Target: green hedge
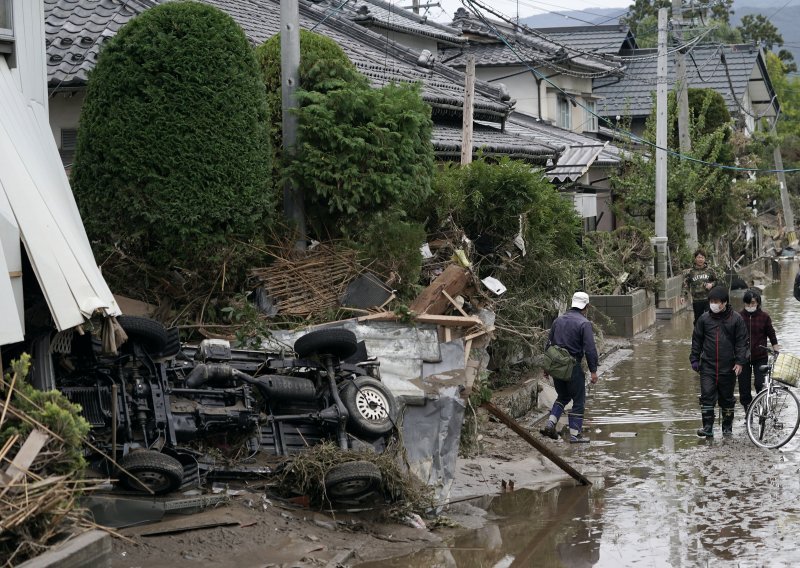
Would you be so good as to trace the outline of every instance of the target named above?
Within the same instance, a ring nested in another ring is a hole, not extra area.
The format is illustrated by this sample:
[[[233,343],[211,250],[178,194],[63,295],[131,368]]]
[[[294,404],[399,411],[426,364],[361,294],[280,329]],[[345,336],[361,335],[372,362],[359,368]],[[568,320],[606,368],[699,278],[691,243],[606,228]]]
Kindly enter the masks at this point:
[[[129,22],[102,50],[90,78],[80,126],[77,153],[72,176],[74,192],[90,238],[99,244],[114,244],[156,266],[180,266],[201,271],[218,262],[230,238],[249,239],[263,232],[275,206],[270,175],[271,170],[265,94],[255,56],[241,28],[227,15],[213,7],[194,2],[172,2],[146,11]]]

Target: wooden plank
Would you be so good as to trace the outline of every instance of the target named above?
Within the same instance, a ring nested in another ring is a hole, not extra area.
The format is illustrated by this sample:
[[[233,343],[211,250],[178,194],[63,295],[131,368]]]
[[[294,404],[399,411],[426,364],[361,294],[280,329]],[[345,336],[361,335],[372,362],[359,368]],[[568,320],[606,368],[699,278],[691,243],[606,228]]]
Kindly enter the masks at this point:
[[[482,325],[480,318],[473,316],[451,316],[422,314],[411,317],[411,320],[420,323],[426,323],[446,326],[463,327],[470,327],[476,325]],[[402,317],[392,312],[382,312],[357,318],[357,322],[372,321],[398,321]]]
[[[8,272],[9,278],[21,278],[22,276],[22,271],[10,271]]]
[[[410,311],[420,314],[444,314],[450,301],[441,293],[445,291],[451,296],[459,295],[468,285],[470,281],[470,271],[456,264],[450,264],[426,289],[422,291],[409,307]]]
[[[553,452],[544,444],[535,438],[528,432],[524,429],[511,417],[490,402],[484,402],[481,406],[488,411],[521,437],[556,465],[575,479],[582,485],[591,486],[592,484],[585,476],[572,467],[558,455]]]
[[[10,480],[8,486],[14,483],[26,474],[28,469],[36,458],[41,450],[49,439],[48,435],[38,429],[34,429],[30,433],[27,438],[22,447],[10,464],[6,469],[6,474]]]
[[[463,317],[470,317],[457,302],[448,294],[446,290],[442,290],[442,293],[459,312]]]
[[[464,341],[469,341],[484,334],[488,333],[494,330],[494,325],[488,326],[478,331],[468,335],[464,337]]]

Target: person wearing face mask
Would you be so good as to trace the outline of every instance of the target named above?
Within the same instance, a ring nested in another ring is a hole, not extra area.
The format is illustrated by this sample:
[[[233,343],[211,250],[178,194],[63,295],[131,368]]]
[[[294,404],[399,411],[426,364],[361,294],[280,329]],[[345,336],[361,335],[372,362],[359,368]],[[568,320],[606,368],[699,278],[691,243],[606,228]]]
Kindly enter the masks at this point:
[[[754,378],[755,389],[757,393],[763,389],[765,372],[760,368],[768,363],[768,355],[766,348],[768,339],[774,351],[779,351],[778,340],[769,314],[761,308],[761,296],[756,291],[748,290],[743,297],[744,308],[740,313],[746,325],[750,340],[750,360],[744,366],[738,378],[739,394],[739,400],[745,412],[753,399],[751,391],[751,374]]]
[[[713,427],[715,416],[715,407],[718,402],[721,412],[723,437],[732,435],[735,401],[734,391],[737,378],[750,360],[748,331],[742,316],[729,305],[728,289],[722,286],[715,286],[708,293],[710,311],[703,314],[698,319],[693,331],[690,361],[693,371],[700,373],[700,397],[702,428],[697,430],[698,437],[713,438]]]

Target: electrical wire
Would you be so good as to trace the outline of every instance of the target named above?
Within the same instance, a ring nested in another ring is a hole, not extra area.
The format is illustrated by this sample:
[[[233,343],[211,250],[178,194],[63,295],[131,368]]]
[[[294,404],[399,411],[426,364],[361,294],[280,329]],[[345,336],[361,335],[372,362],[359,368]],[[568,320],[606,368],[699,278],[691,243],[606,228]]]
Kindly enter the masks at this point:
[[[577,101],[575,97],[565,91],[547,77],[529,65],[526,61],[522,59],[514,48],[506,39],[500,31],[495,28],[473,4],[481,4],[475,0],[461,0],[462,4],[476,15],[514,54],[523,66],[527,67],[536,78],[544,81],[563,95],[573,104],[580,107],[586,112],[597,117],[600,124],[608,124],[608,128],[635,143],[655,149],[665,151],[669,155],[690,162],[728,171],[760,173],[789,173],[800,172],[800,168],[776,169],[748,168],[711,162],[693,157],[671,149],[667,147],[662,147],[631,132],[618,127],[606,118],[589,109],[584,105]]]

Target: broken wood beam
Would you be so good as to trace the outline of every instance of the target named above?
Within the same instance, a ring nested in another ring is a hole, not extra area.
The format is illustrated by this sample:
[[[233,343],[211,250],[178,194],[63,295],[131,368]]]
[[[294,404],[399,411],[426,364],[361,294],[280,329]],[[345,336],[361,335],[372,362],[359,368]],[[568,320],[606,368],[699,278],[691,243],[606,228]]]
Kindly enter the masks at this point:
[[[456,264],[449,264],[442,273],[437,276],[429,286],[422,291],[409,307],[411,311],[420,314],[442,314],[446,311],[451,299],[442,293],[445,292],[452,297],[460,294],[469,284],[471,276],[470,271]]]
[[[478,317],[472,316],[451,316],[439,315],[422,314],[412,316],[410,320],[420,323],[427,323],[445,326],[462,327],[470,327],[476,325],[483,325],[483,322]],[[357,322],[372,321],[397,321],[403,319],[403,317],[393,312],[386,311],[357,318]]]
[[[486,401],[480,406],[484,408],[521,437],[556,465],[575,479],[582,485],[592,486],[592,483],[585,476],[576,470],[560,457],[552,451],[544,444],[535,438],[528,432],[520,426],[518,422],[490,402]]]

